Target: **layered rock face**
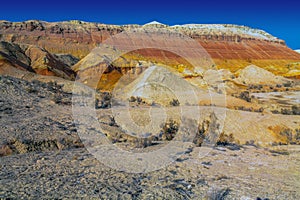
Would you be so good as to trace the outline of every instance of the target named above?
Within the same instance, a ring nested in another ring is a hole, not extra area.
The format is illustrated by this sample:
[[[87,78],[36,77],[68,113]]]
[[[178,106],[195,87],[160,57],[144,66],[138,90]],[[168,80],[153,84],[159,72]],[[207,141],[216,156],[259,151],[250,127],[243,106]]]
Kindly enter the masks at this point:
[[[75,78],[76,74],[70,67],[61,60],[61,57],[54,55],[43,49],[37,46],[24,44],[17,44],[1,41],[0,44],[0,71],[6,71],[7,73],[15,68],[44,75],[56,76],[71,80]]]
[[[58,53],[71,54],[76,57],[82,58],[88,54],[98,44],[110,37],[126,30],[131,30],[137,28],[158,29],[165,29],[187,35],[199,42],[209,54],[219,68],[227,68],[234,72],[251,64],[264,68],[274,73],[283,75],[288,73],[288,71],[297,69],[300,66],[294,64],[300,61],[300,55],[286,46],[284,42],[261,30],[253,29],[243,26],[213,24],[209,25],[193,24],[169,26],[157,23],[150,23],[143,26],[137,25],[128,25],[120,26],[95,23],[90,23],[79,21],[55,22],[50,23],[41,21],[34,21],[16,22],[0,21],[0,40],[18,43],[23,43],[36,45],[43,48],[52,53]],[[181,59],[161,51],[146,51],[140,50],[138,53],[151,60],[154,54],[156,59],[164,60],[168,65],[168,62],[175,63]],[[286,69],[288,65],[291,69]]]
[[[103,41],[112,35],[116,34],[122,31],[121,27],[99,24],[76,21],[65,22],[51,23],[38,21],[14,22],[0,21],[0,40],[2,40],[17,43],[23,43],[36,45],[44,48],[53,53],[68,53],[73,55],[76,57],[82,58],[88,54],[97,44]]]

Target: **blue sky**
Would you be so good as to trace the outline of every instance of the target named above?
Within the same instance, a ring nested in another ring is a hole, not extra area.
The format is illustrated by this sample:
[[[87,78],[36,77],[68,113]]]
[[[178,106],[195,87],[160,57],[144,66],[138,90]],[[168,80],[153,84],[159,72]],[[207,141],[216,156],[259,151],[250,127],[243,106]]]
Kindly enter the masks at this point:
[[[73,1],[54,0],[36,1],[29,0],[25,1],[15,1],[9,0],[1,3],[0,19],[12,21],[21,21],[31,19],[38,19],[48,21],[58,21],[76,19],[87,21],[107,23],[110,24],[143,24],[155,20],[170,25],[192,23],[223,23],[244,25],[265,30],[273,35],[286,41],[287,45],[293,49],[300,49],[300,2],[295,0],[291,1],[289,0],[271,1],[267,2],[262,0],[239,0],[222,0],[194,1],[186,0],[176,1],[178,0],[168,1],[159,0],[145,1],[141,0],[115,1],[108,0],[104,1],[95,1],[91,0]]]

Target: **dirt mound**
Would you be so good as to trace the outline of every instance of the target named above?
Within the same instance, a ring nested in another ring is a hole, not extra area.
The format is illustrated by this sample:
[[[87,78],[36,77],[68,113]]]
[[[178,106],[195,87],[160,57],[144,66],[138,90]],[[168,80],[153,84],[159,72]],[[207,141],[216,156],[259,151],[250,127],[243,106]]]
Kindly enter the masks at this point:
[[[236,82],[243,84],[248,84],[246,85],[253,84],[255,85],[260,84],[281,84],[285,83],[290,82],[289,80],[283,77],[274,75],[274,74],[266,70],[261,68],[254,65],[251,65],[237,72],[238,76],[238,78],[234,80],[236,80]]]
[[[123,86],[122,82],[126,81],[126,75],[120,79],[120,83],[117,84],[114,92],[118,98],[125,100],[129,99],[132,96],[136,97],[140,97],[148,102],[152,102],[157,103],[163,105],[169,105],[172,100],[174,99],[179,101],[181,105],[189,104],[192,105],[198,104],[198,100],[197,95],[204,93],[204,91],[192,85],[188,82],[182,78],[176,75],[164,67],[156,66],[151,66],[146,70],[134,81],[124,88],[118,86]]]

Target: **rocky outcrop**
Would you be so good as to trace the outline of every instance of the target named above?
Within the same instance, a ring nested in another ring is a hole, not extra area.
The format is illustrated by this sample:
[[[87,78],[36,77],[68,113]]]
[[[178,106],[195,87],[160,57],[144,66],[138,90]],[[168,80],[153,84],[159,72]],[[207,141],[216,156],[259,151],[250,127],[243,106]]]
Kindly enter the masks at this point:
[[[22,44],[18,44],[10,43],[2,41],[0,44],[1,66],[12,67],[29,71],[30,72],[34,72],[43,75],[51,75],[60,77],[71,80],[75,78],[75,72],[71,69],[64,63],[54,55],[53,55],[44,49],[33,45]]]
[[[26,65],[30,65],[31,63],[31,62],[30,58],[29,58],[18,44],[15,44],[7,42],[1,41],[0,44],[0,51],[2,54],[4,56],[9,59],[14,59],[19,61],[25,64]]]
[[[177,76],[166,68],[157,66],[151,66],[146,70],[135,80],[124,88],[121,79],[121,87],[116,86],[115,90],[116,96],[124,100],[130,99],[131,96],[136,97],[140,97],[147,101],[146,102],[150,103],[154,102],[161,105],[170,105],[170,102],[174,99],[179,101],[182,105],[188,104],[189,105],[198,105],[198,99],[195,95],[204,94],[202,90],[192,85],[181,77]]]
[[[242,70],[238,71],[238,78],[234,80],[238,83],[243,84],[247,84],[247,85],[251,84],[255,85],[262,84],[272,85],[273,84],[282,84],[290,82],[291,81],[281,76],[277,76],[268,71],[258,67],[254,65],[249,65],[251,66],[248,66]]]
[[[14,58],[10,57],[6,54],[0,51],[0,72],[3,74],[5,74],[5,71],[16,68],[15,69],[23,70],[31,72],[35,72],[31,67],[25,64]],[[4,69],[5,67],[5,70]]]
[[[68,66],[70,67],[76,64],[80,59],[79,59],[76,57],[70,54],[55,54],[55,58],[62,62]]]

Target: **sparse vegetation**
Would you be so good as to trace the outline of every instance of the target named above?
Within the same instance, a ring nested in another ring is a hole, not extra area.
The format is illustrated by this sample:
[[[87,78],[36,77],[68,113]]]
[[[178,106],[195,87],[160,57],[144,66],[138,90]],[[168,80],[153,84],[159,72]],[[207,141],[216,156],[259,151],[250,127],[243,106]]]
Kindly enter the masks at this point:
[[[132,96],[127,100],[131,103],[134,103],[138,105],[143,105],[141,104],[146,105],[147,104],[145,100],[141,97],[138,96],[134,97],[136,96]]]
[[[112,116],[108,117],[110,118],[109,126],[113,126],[118,127],[117,123],[116,122],[114,117]]]
[[[209,193],[207,198],[210,200],[225,200],[227,196],[228,196],[231,190],[228,188],[219,189],[217,188],[213,188]]]
[[[240,98],[248,102],[251,102],[251,99],[249,91],[244,91],[240,93],[239,98]]]
[[[54,93],[53,100],[56,104],[60,104],[62,102],[62,98],[57,92],[55,95]]]
[[[281,113],[277,110],[272,110],[270,111],[274,114],[278,114]]]
[[[148,146],[151,146],[152,144],[152,142],[153,138],[151,137],[147,137],[149,138],[137,138],[134,140],[134,144],[135,148],[144,148]]]
[[[220,124],[219,125],[218,120],[216,115],[213,111],[210,115],[208,120],[205,120],[200,123],[198,127],[198,131],[193,141],[194,144],[196,144],[196,146],[202,146],[203,143],[215,144],[215,143],[217,140]]]
[[[98,109],[104,109],[111,108],[111,101],[112,97],[111,93],[107,92],[103,92],[102,94],[101,92],[101,99],[97,98],[95,100],[95,108]]]
[[[238,110],[247,111],[252,112],[253,110],[252,106],[251,108],[248,108],[244,106],[239,106],[235,108]]]
[[[279,134],[285,138],[286,138],[287,144],[291,143],[293,139],[293,137],[292,130],[288,128],[286,129],[285,129],[281,131],[280,132]]]
[[[250,84],[248,87],[249,90],[256,89],[256,90],[260,90],[264,87],[261,85],[256,85]]]
[[[292,86],[292,82],[287,82],[282,85],[285,87],[291,87]]]
[[[252,93],[262,93],[271,92],[288,91],[293,90],[293,81],[290,81],[282,84],[270,85],[271,84],[265,85],[255,85],[251,84],[247,87],[247,91],[251,92]]]
[[[48,89],[51,91],[61,91],[63,86],[64,85],[59,85],[55,80],[54,82],[52,81],[47,84],[48,85]]]
[[[296,142],[299,143],[300,143],[300,129],[296,129],[295,132],[296,132],[295,137]]]
[[[2,145],[0,148],[0,157],[5,156],[11,155],[13,152],[11,148],[7,145]]]
[[[201,146],[208,133],[207,132],[207,131],[209,127],[210,122],[208,120],[204,120],[198,127],[198,131],[193,141],[194,144],[196,144],[196,146]]]
[[[300,115],[300,106],[294,105],[293,105],[291,109],[292,109],[292,113],[295,115]]]
[[[275,112],[277,111],[272,111],[272,113],[276,114],[280,113],[284,115],[300,115],[300,106],[294,105],[290,108],[282,108],[280,112],[279,111]]]
[[[284,115],[292,115],[293,113],[290,109],[286,109],[285,108],[281,109],[281,112],[280,113]]]
[[[170,105],[173,106],[179,106],[180,104],[179,100],[177,99],[172,99],[174,100],[170,101]]]
[[[43,93],[43,91],[41,91],[41,88],[45,89],[51,92],[51,99],[54,103],[64,105],[71,105],[72,103],[71,97],[70,93],[67,93],[63,91],[63,85],[59,84],[55,81],[53,83],[53,81],[46,83],[41,82],[36,80],[34,80],[33,82],[32,80],[30,92],[37,93],[39,93],[39,96],[43,98],[45,97]],[[38,88],[40,89],[37,89]]]
[[[275,142],[274,141],[273,146],[279,145],[296,144],[300,144],[300,129],[297,129],[293,130],[289,128],[284,128],[286,129],[282,129],[279,133],[280,137],[282,137],[282,140],[279,142]]]
[[[274,154],[285,155],[290,155],[290,153],[286,150],[270,150],[270,153]]]
[[[252,146],[256,147],[258,145],[256,145],[254,140],[249,140],[251,141],[247,141],[246,140],[245,145]]]
[[[261,107],[259,109],[255,110],[255,112],[259,112],[261,113],[265,110],[263,109],[265,108]]]
[[[142,98],[138,96],[136,97],[136,101],[138,104],[142,104],[140,103],[144,102]]]
[[[136,102],[136,97],[132,96],[129,98],[129,102]]]
[[[234,144],[234,140],[235,141],[232,133],[228,135],[223,132],[222,132],[219,137],[218,142],[217,140],[217,145],[224,145],[222,146],[230,145]]]
[[[175,137],[177,132],[178,132],[179,128],[179,124],[175,121],[171,119],[171,120],[163,125],[162,128],[160,135],[161,139],[164,140],[170,141],[171,140]]]

